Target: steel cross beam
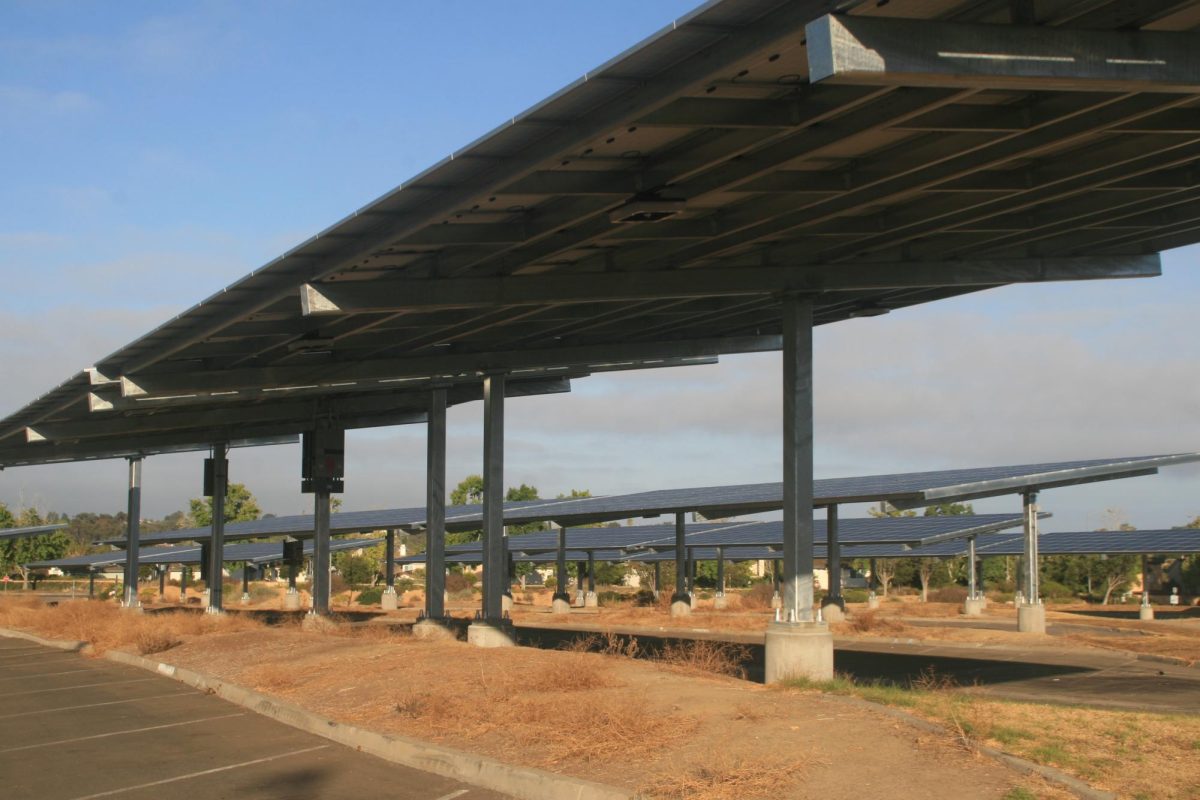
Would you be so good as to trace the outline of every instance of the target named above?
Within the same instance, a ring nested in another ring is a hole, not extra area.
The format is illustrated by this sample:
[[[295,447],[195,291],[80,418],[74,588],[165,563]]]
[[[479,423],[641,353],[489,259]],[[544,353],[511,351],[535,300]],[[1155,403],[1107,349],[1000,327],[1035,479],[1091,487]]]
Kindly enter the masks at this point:
[[[857,85],[892,85],[1111,92],[1200,92],[1200,35],[1179,32],[1074,30],[1054,27],[978,25],[860,16],[826,15],[806,25],[810,79],[814,84],[839,82]]]
[[[189,371],[139,374],[130,378],[143,396],[168,396],[261,389],[322,383],[329,384],[352,381],[393,381],[402,387],[404,379],[428,379],[432,374],[445,382],[461,381],[474,383],[473,394],[479,397],[479,373],[504,370],[519,376],[527,370],[579,368],[589,372],[602,371],[605,365],[632,367],[632,362],[657,362],[653,366],[685,365],[691,360],[733,353],[761,352],[779,349],[779,336],[755,336],[609,343],[473,353],[449,353],[433,356],[371,359],[347,363],[330,363],[319,366],[252,367],[229,370]]]
[[[1128,277],[1148,277],[1162,274],[1158,255],[1141,256],[1082,257],[922,262],[861,263],[848,265],[719,269],[705,268],[649,272],[561,275],[553,274],[534,277],[397,281],[364,283],[306,284],[301,289],[301,309],[304,314],[376,313],[449,308],[607,302],[659,299],[768,295],[788,291],[827,292],[958,286],[994,286],[1012,283]]]

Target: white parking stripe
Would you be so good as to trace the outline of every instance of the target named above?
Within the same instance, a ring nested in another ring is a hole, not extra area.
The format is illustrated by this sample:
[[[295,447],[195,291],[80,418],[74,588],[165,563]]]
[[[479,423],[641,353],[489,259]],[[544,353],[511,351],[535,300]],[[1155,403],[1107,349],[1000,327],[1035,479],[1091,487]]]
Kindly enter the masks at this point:
[[[154,676],[146,678],[142,678],[86,684],[35,690],[5,694],[0,695],[0,700],[7,698],[37,694],[103,686],[145,682],[157,680]]]
[[[28,660],[34,656],[42,656],[42,658],[37,658],[35,662],[40,663],[47,657],[74,658],[79,658],[78,654],[73,652],[53,651],[47,652],[32,652],[4,655],[0,655],[0,664],[5,665],[18,663],[22,663],[22,660]]]
[[[5,677],[0,677],[0,681],[38,679],[55,676],[83,673],[85,672],[94,673],[99,671],[93,668],[81,669],[50,673],[34,673],[26,675],[20,675]]]
[[[62,711],[68,711],[136,702],[147,700],[187,696],[202,696],[202,693],[193,691],[171,693],[96,703],[37,710],[4,715],[0,715],[0,720],[51,713]]]
[[[244,716],[246,712],[234,713],[139,728],[116,731],[37,744],[1,749],[0,754],[60,745],[90,740],[183,726],[196,724],[204,722]]]
[[[101,798],[167,784],[254,765],[265,763],[284,758],[311,752],[329,747],[329,745],[319,745],[276,755],[186,774],[178,776],[74,798],[74,800],[95,800]]]

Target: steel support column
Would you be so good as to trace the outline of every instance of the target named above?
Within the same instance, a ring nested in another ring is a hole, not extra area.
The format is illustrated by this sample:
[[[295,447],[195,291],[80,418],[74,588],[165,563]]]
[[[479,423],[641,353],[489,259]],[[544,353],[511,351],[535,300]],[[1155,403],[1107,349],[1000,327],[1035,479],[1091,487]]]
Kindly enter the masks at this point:
[[[212,450],[212,486],[211,533],[209,551],[207,583],[209,601],[206,612],[217,614],[222,613],[225,514],[228,468],[226,457],[227,448],[225,443],[214,443]]]
[[[675,515],[675,585],[672,603],[679,602],[690,602],[686,587],[687,567],[686,538],[686,527],[685,514],[681,512]]]
[[[484,591],[482,617],[488,623],[502,623],[502,598],[507,572],[505,552],[503,511],[504,493],[504,404],[506,377],[502,374],[486,375],[483,382],[484,417],[483,444],[483,525]]]
[[[1040,601],[1038,542],[1039,529],[1037,499],[1037,492],[1025,492],[1023,498],[1024,524],[1023,522],[1024,545],[1023,552],[1025,576],[1025,602],[1029,604],[1036,604]]]
[[[180,604],[187,605],[187,589],[191,570],[190,566],[183,565],[181,568],[180,591]]]
[[[161,567],[160,566],[158,571],[159,579],[158,597],[160,602],[162,601],[165,595],[165,590],[166,574],[169,568],[169,565],[165,565]]]
[[[827,624],[817,620],[814,610],[813,551],[814,539],[813,510],[814,473],[813,384],[812,356],[814,303],[811,297],[787,295],[782,298],[783,369],[783,594],[780,621],[769,624],[765,636],[765,682],[769,684],[802,677],[812,680],[829,680],[833,678],[833,640]]]
[[[653,593],[656,600],[658,599],[661,591],[661,561],[655,561],[653,568]]]
[[[327,482],[322,481],[315,487],[314,498],[314,534],[311,583],[313,596],[310,614],[317,616],[327,616],[330,611],[330,577],[331,564],[330,541],[331,492]]]
[[[577,601],[580,606],[584,605],[585,600],[586,562],[576,561],[577,583]]]
[[[968,538],[968,599],[977,599],[977,582],[976,559],[976,537],[972,536]]]
[[[1044,634],[1046,630],[1045,609],[1040,599],[1039,580],[1038,535],[1038,511],[1036,490],[1023,493],[1023,558],[1022,569],[1024,581],[1024,595],[1021,603],[1017,605],[1018,621],[1018,630],[1023,633]]]
[[[395,532],[393,528],[386,531],[385,544],[385,586],[394,590],[395,582]]]
[[[845,603],[842,592],[840,544],[838,529],[838,507],[835,503],[827,507],[827,557],[828,589],[826,598],[823,605],[835,605],[844,611]]]
[[[140,537],[140,520],[142,459],[138,457],[128,459],[127,531],[127,545],[124,579],[125,586],[122,607],[134,609],[141,607],[138,595],[138,584]]]
[[[427,426],[426,565],[425,617],[431,619],[441,619],[445,617],[445,531],[446,419],[447,393],[444,387],[431,391]]]
[[[718,595],[724,595],[725,591],[725,570],[724,547],[717,547],[717,566],[716,591]]]
[[[241,599],[243,603],[248,603],[250,599],[249,587],[251,566],[249,562],[247,561],[243,563],[242,578],[242,597]]]
[[[812,298],[790,295],[783,298],[783,430],[784,436],[783,481],[783,616],[784,622],[811,622],[815,620],[813,604],[813,423],[812,337],[814,304]]]
[[[588,549],[587,554],[588,594],[594,594],[596,590],[596,579],[595,566],[594,551]]]
[[[570,600],[567,592],[567,586],[568,580],[566,557],[566,546],[567,528],[559,527],[556,557],[556,587],[555,596]]]
[[[1142,584],[1142,591],[1141,606],[1148,607],[1151,605],[1150,601],[1149,584],[1150,580],[1149,571],[1149,563],[1147,555],[1143,555],[1141,560]]]
[[[95,571],[89,571],[89,581],[88,583],[89,587],[88,591],[89,595],[89,598],[94,598],[95,594]]]

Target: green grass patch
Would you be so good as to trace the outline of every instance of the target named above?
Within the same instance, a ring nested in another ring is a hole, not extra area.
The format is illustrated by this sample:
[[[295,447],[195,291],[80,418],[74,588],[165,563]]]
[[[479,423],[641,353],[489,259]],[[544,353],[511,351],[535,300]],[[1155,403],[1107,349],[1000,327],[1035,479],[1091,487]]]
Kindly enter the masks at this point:
[[[1003,796],[1002,800],[1037,800],[1036,796],[1027,789],[1020,787],[1014,787]]]
[[[988,733],[989,738],[1008,746],[1015,744],[1023,740],[1027,740],[1035,738],[1033,734],[1027,731],[1015,728],[1004,726],[993,726]]]

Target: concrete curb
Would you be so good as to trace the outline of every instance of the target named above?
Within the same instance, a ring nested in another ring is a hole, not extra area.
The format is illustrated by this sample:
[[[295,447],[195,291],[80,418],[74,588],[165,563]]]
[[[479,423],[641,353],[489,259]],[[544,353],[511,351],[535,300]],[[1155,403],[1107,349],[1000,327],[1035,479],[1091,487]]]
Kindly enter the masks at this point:
[[[1117,800],[1117,794],[1098,789],[1056,768],[1040,764],[989,746],[973,742],[969,745],[979,752],[1023,774],[1035,774],[1070,791],[1082,800]],[[951,733],[946,727],[893,707],[851,696],[837,695],[837,699],[889,716],[920,730],[940,735]]]
[[[297,706],[201,673],[117,650],[107,650],[102,657],[108,660],[144,669],[181,682],[288,725],[392,762],[527,800],[634,800],[634,793],[599,783],[506,763],[494,759],[401,736],[377,733],[334,721]],[[83,642],[67,642],[44,639],[31,634],[0,628],[0,636],[23,639],[70,652],[84,652],[91,647]]]

